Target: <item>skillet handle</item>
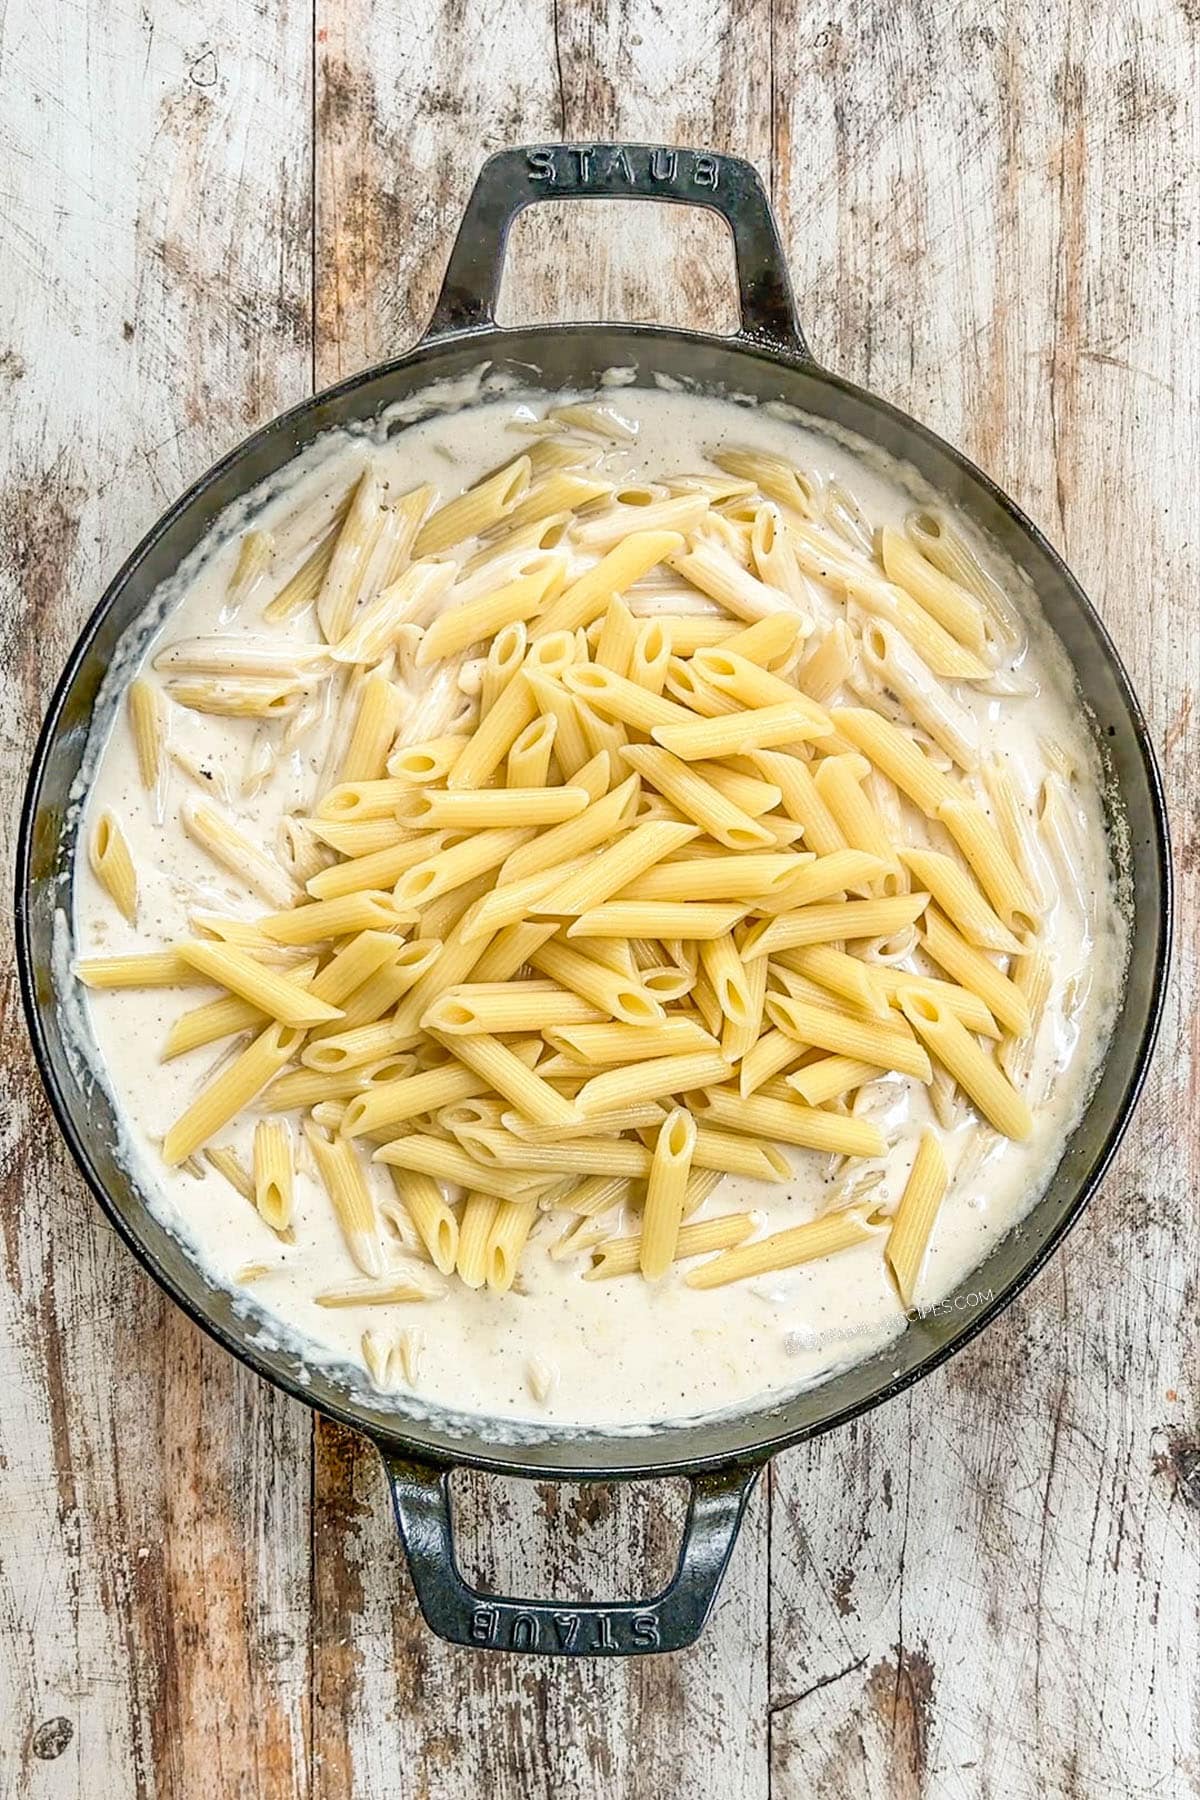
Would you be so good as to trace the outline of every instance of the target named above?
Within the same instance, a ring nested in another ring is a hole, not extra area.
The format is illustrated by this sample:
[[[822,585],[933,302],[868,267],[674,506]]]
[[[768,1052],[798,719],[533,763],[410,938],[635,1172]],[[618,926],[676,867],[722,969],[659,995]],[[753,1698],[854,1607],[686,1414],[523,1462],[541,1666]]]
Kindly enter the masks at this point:
[[[426,338],[493,328],[508,231],[518,214],[537,201],[568,198],[648,199],[702,207],[717,213],[729,227],[733,238],[740,298],[741,325],[736,339],[810,362],[811,355],[797,321],[788,270],[770,204],[757,171],[747,160],[719,153],[641,144],[601,143],[514,147],[495,154],[484,164],[466,207]]]
[[[645,1602],[556,1602],[489,1595],[468,1586],[459,1569],[454,1549],[449,1492],[450,1468],[394,1455],[381,1447],[399,1529],[422,1613],[431,1629],[444,1640],[469,1647],[568,1656],[636,1655],[679,1650],[696,1640],[714,1601],[732,1551],[748,1499],[762,1463],[742,1464],[694,1476],[679,1560],[672,1580],[660,1594]]]

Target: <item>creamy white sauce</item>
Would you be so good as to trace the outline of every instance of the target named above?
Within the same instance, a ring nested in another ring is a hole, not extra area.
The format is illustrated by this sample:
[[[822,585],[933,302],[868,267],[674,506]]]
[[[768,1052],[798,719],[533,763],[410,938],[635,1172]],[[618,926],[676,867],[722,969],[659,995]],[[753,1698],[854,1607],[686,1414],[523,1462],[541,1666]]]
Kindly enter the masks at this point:
[[[877,1239],[825,1261],[706,1293],[684,1287],[679,1266],[655,1287],[636,1279],[583,1282],[586,1255],[555,1262],[545,1252],[568,1221],[562,1213],[542,1217],[521,1262],[521,1291],[501,1296],[460,1286],[437,1303],[328,1311],[313,1296],[357,1275],[313,1170],[300,1170],[293,1242],[282,1243],[220,1174],[163,1169],[153,1146],[229,1053],[217,1044],[164,1064],[160,1052],[171,1020],[210,995],[205,989],[90,992],[82,1009],[95,1044],[85,1047],[120,1111],[121,1153],[149,1207],[181,1237],[213,1283],[242,1292],[278,1337],[299,1343],[308,1362],[362,1368],[361,1337],[367,1327],[411,1327],[422,1345],[414,1389],[394,1395],[396,1408],[446,1409],[497,1421],[631,1429],[751,1406],[814,1383],[886,1345],[905,1325]],[[955,1288],[1043,1192],[1099,1066],[1123,968],[1124,941],[1103,827],[1099,765],[1064,655],[1017,576],[970,539],[1025,616],[1031,642],[1021,669],[1038,680],[1035,697],[996,699],[957,683],[955,697],[976,718],[984,757],[1002,758],[1031,799],[1047,769],[1042,744],[1051,738],[1075,760],[1070,806],[1079,847],[1079,896],[1063,890],[1045,924],[1056,984],[1039,1031],[1028,1091],[1036,1102],[1034,1137],[1023,1145],[999,1139],[960,1104],[960,1123],[945,1137],[955,1179],[939,1216],[918,1300],[927,1307]],[[80,856],[73,881],[76,956],[158,949],[190,934],[188,912],[197,905],[254,919],[265,907],[203,855],[181,830],[179,810],[198,785],[173,766],[158,808],[139,782],[125,709],[111,702],[166,641],[214,632],[262,635],[261,607],[301,558],[307,534],[286,526],[302,499],[309,515],[344,490],[365,442],[335,433],[283,480],[254,524],[279,530],[280,553],[268,587],[230,619],[223,604],[238,545],[225,522],[166,595],[167,616],[147,640],[147,623],[132,632],[110,679],[93,734],[101,754],[86,796],[81,843],[102,806],[118,814],[133,850],[141,886],[137,929],[125,923]],[[749,444],[843,483],[874,525],[898,522],[925,493],[913,477],[795,423],[709,399],[631,388],[608,397],[638,428],[637,441],[606,454],[604,472],[634,471],[649,479],[706,469],[705,447]],[[324,759],[326,726],[310,732],[255,794],[240,791],[259,724],[174,709],[170,742],[230,789],[237,820],[254,841],[273,846],[282,818],[311,811]],[[523,447],[512,420],[546,408],[541,396],[509,396],[412,426],[370,450],[394,495],[429,480],[448,498]],[[789,1151],[796,1178],[788,1188],[726,1177],[698,1217],[753,1207],[771,1231],[812,1218],[846,1193],[846,1184],[817,1153]],[[895,1204],[929,1108],[920,1085],[892,1076],[870,1089],[871,1116],[897,1137],[871,1201]],[[414,688],[403,735],[415,741],[434,734],[455,694],[443,681],[433,693]],[[218,1134],[249,1164],[253,1114]],[[275,631],[296,642],[319,641],[311,611]],[[267,1265],[269,1272],[239,1290],[247,1265]],[[381,1196],[391,1191],[386,1170],[372,1169]]]

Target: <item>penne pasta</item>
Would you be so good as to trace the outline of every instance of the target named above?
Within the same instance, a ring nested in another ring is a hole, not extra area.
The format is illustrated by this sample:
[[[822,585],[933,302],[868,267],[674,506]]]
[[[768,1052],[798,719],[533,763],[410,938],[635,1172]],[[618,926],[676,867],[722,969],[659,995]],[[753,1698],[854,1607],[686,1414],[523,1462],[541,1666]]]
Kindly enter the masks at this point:
[[[913,988],[901,991],[900,1008],[920,1038],[995,1129],[1008,1137],[1023,1141],[1032,1135],[1033,1123],[1030,1109],[992,1058],[980,1048],[976,1040],[954,1015],[928,995]]]
[[[168,1168],[182,1163],[241,1112],[298,1051],[304,1031],[275,1022],[269,1026],[207,1085],[164,1136],[161,1154]]]
[[[926,1130],[921,1135],[916,1155],[893,1219],[885,1247],[885,1255],[905,1309],[912,1307],[923,1264],[938,1211],[948,1186],[948,1173],[944,1153],[934,1131]]]
[[[689,1287],[708,1289],[744,1279],[789,1268],[843,1251],[880,1234],[881,1230],[874,1217],[863,1209],[851,1207],[724,1252],[686,1275],[685,1280]]]
[[[137,922],[138,885],[136,873],[125,835],[115,814],[107,810],[100,814],[90,837],[88,848],[89,860],[93,873],[131,925]]]
[[[576,1097],[575,1106],[584,1117],[614,1111],[640,1100],[655,1099],[668,1094],[680,1094],[728,1079],[731,1067],[718,1052],[707,1051],[643,1060],[632,1066],[607,1069],[586,1082]]]
[[[673,1250],[673,1261],[679,1261],[738,1245],[754,1230],[752,1217],[746,1213],[724,1215],[691,1224],[682,1224],[677,1233]],[[591,1248],[592,1263],[582,1278],[590,1281],[607,1279],[638,1274],[641,1264],[643,1237],[605,1238]]]
[[[286,1120],[262,1119],[256,1124],[253,1141],[253,1193],[256,1207],[264,1222],[276,1232],[286,1232],[291,1226],[294,1204],[294,1153],[291,1129]]]
[[[644,1280],[660,1280],[676,1256],[684,1200],[695,1142],[696,1124],[690,1113],[681,1108],[675,1108],[668,1115],[657,1134],[647,1187],[639,1249],[639,1267]]]
[[[787,996],[767,995],[765,1006],[772,1023],[802,1044],[871,1063],[878,1069],[892,1069],[926,1083],[931,1079],[932,1069],[925,1051],[899,1022],[857,1018],[829,1007]]]

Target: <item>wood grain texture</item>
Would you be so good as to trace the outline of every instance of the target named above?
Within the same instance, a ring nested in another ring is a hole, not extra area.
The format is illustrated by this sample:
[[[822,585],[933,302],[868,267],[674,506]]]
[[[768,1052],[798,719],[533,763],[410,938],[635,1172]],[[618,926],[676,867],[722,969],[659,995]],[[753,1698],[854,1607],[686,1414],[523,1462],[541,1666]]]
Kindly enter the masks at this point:
[[[748,153],[769,179],[815,352],[965,446],[1061,547],[1104,613],[1147,707],[1175,815],[1182,929],[1163,1047],[1135,1132],[1067,1248],[983,1339],[900,1401],[778,1463],[754,1500],[718,1610],[698,1647],[676,1659],[571,1666],[454,1651],[432,1639],[417,1616],[375,1452],[244,1374],[165,1303],[111,1237],[69,1166],[29,1068],[6,945],[3,1040],[12,1068],[0,1126],[0,1798],[356,1800],[605,1794],[626,1797],[1120,1797],[1200,1793],[1200,1324],[1195,1198],[1200,1182],[1200,660],[1196,292],[1200,291],[1196,6],[1147,0],[1108,20],[1080,2],[822,8],[803,0],[727,0],[698,16],[643,0],[530,7],[521,0],[417,0],[401,14],[367,0],[257,6],[12,1],[0,17],[0,229],[9,279],[0,284],[0,560],[6,849],[37,716],[79,624],[127,549],[182,486],[254,424],[309,390],[405,347],[424,325],[475,169],[490,149],[524,139],[621,135]],[[606,315],[732,326],[728,249],[711,219],[609,203],[535,209],[515,232],[501,312],[513,320]],[[464,1565],[484,1586],[576,1596],[650,1589],[673,1559],[681,1495],[468,1480],[456,1495]]]
[[[67,0],[60,6],[10,5],[3,14],[0,388],[4,392],[0,527],[5,871],[34,729],[69,646],[108,579],[165,505],[223,449],[309,388],[309,19],[298,8],[270,7],[247,34],[241,6],[217,0],[199,16],[178,4],[89,6]],[[8,906],[3,915],[5,1102],[3,1106],[0,1311],[0,1794],[44,1797],[304,1793],[307,1767],[309,1415],[242,1371],[167,1304],[109,1232],[70,1164],[30,1067],[11,964]]]

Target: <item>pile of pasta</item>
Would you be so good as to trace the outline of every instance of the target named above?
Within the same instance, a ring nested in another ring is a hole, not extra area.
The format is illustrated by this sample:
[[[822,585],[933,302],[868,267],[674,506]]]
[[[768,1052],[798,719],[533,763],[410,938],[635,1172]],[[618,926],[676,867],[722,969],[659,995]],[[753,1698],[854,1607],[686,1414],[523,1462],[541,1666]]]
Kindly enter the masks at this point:
[[[527,451],[443,504],[428,486],[389,500],[368,467],[298,569],[266,604],[260,636],[200,638],[169,646],[127,696],[144,786],[161,782],[173,707],[256,718],[267,761],[317,694],[337,712],[325,777],[306,816],[289,821],[288,854],[249,839],[232,808],[196,801],[183,814],[194,841],[272,906],[237,916],[197,915],[195,937],[159,952],[82,962],[91,986],[213,983],[223,992],[176,1019],[165,1054],[224,1043],[226,1056],[164,1138],[161,1156],[172,1167],[204,1153],[282,1234],[292,1225],[296,1159],[307,1149],[361,1277],[319,1297],[328,1305],[408,1302],[446,1291],[431,1274],[503,1292],[514,1285],[532,1227],[549,1210],[569,1216],[555,1254],[583,1254],[586,1276],[658,1278],[687,1258],[686,1283],[702,1290],[830,1255],[875,1236],[908,1306],[948,1178],[942,1131],[966,1100],[997,1134],[1026,1139],[1032,1118],[1022,1085],[1052,973],[1038,933],[1048,896],[1035,823],[1001,767],[981,773],[970,711],[953,697],[960,684],[993,682],[1013,644],[1014,620],[959,538],[929,515],[873,533],[844,495],[755,450],[719,452],[706,471],[654,485],[606,478],[606,443],[622,436],[603,407],[573,406],[535,423]],[[859,1097],[890,1075],[924,1086],[931,1106],[899,1204],[872,1206],[868,1181],[854,1202],[781,1232],[746,1211],[693,1217],[726,1172],[786,1185],[796,1150],[878,1169],[889,1144]],[[130,918],[137,881],[118,817],[103,815],[89,845],[95,872]],[[230,595],[242,608],[270,581],[276,549],[266,532],[245,535]],[[441,677],[459,709],[445,731],[411,742],[423,690]],[[390,1170],[407,1256],[396,1257],[364,1166],[368,1158]],[[215,1141],[248,1107],[256,1110],[252,1169]],[[322,643],[299,646],[286,623],[314,608]]]

